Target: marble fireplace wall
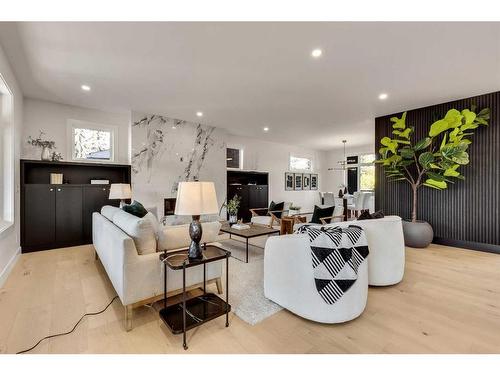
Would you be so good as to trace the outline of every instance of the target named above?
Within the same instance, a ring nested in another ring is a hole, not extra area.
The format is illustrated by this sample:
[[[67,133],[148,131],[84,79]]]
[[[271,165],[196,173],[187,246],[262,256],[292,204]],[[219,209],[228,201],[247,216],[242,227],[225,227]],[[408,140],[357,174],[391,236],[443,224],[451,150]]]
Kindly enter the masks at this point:
[[[132,111],[131,138],[131,149],[133,198],[139,201],[148,207],[156,206],[159,217],[163,216],[163,204],[164,198],[176,198],[178,182],[195,180],[206,181],[214,181],[216,189],[219,208],[224,201],[226,193],[226,133],[223,129],[152,114],[143,114]]]

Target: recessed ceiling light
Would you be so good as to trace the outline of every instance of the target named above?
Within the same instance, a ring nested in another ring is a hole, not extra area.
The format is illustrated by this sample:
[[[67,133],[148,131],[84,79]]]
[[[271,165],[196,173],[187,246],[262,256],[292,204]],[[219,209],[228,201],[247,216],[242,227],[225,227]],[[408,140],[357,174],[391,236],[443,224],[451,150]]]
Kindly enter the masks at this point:
[[[311,53],[312,57],[317,58],[321,57],[322,55],[322,50],[320,49],[314,49]]]
[[[199,111],[195,114],[199,117],[202,117],[203,116],[203,112]]]
[[[178,128],[174,125],[173,127],[172,125],[172,129],[176,130],[174,129]]]
[[[269,127],[264,127],[263,130],[264,132],[268,132],[269,131]]]
[[[84,91],[90,91],[91,89],[91,87],[87,85],[83,84],[82,86],[81,84],[81,89]]]
[[[382,93],[377,97],[381,100],[384,100],[388,98],[388,94],[384,93]]]

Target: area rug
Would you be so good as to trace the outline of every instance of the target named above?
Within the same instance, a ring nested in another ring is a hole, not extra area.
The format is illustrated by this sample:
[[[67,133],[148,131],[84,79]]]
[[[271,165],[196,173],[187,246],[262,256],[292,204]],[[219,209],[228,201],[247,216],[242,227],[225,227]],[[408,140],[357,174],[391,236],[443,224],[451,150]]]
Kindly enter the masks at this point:
[[[264,250],[255,246],[249,245],[249,264],[237,259],[245,260],[245,243],[235,240],[225,240],[221,242],[223,248],[231,251],[232,255],[239,259],[230,258],[229,271],[229,302],[232,306],[232,310],[238,317],[251,325],[254,325],[283,309],[282,307],[268,299],[264,295],[264,275],[263,271],[264,261]]]

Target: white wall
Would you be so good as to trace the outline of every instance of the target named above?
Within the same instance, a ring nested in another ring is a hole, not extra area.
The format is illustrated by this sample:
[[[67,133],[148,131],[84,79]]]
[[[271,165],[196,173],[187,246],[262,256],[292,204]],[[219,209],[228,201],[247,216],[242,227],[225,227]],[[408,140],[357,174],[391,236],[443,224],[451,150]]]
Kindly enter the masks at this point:
[[[323,191],[338,192],[340,188],[339,186],[343,183],[344,179],[342,171],[328,171],[328,168],[335,168],[339,166],[337,162],[343,160],[344,156],[343,148],[339,148],[326,152],[325,161],[323,172],[324,178],[324,183],[322,187]],[[349,156],[364,154],[369,153],[374,153],[374,143],[369,145],[360,146],[354,147],[346,147],[346,155]]]
[[[130,112],[126,112],[116,113],[55,103],[47,101],[26,98],[24,102],[24,118],[23,141],[22,157],[29,159],[39,159],[41,150],[30,145],[26,142],[28,136],[37,137],[40,130],[44,130],[46,139],[52,140],[56,142],[56,151],[61,153],[65,161],[71,161],[70,148],[68,144],[67,133],[67,121],[70,119],[115,126],[117,127],[118,133],[115,137],[115,163],[122,163],[126,164],[130,163]]]
[[[260,171],[269,173],[269,200],[290,202],[301,207],[305,210],[313,209],[315,204],[320,204],[319,192],[324,188],[323,173],[325,152],[307,149],[302,147],[264,141],[252,138],[230,135],[228,135],[227,142],[227,147],[243,149],[243,170],[251,170]],[[319,189],[307,191],[285,191],[285,172],[289,171],[289,160],[290,154],[297,156],[307,156],[313,158],[313,173],[319,174]]]
[[[20,250],[20,228],[20,214],[19,210],[20,206],[19,190],[19,169],[20,147],[22,130],[23,102],[23,96],[3,50],[0,45],[0,72],[10,89],[13,95],[13,109],[14,119],[13,123],[14,145],[14,168],[15,180],[14,203],[14,224],[0,234],[0,287],[1,287],[9,271],[13,265]]]

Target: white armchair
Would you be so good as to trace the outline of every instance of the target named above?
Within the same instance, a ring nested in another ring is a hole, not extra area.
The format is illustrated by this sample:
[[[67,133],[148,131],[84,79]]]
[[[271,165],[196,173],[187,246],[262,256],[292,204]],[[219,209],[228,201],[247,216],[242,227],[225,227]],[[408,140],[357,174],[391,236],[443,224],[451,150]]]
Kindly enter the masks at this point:
[[[364,262],[358,270],[358,278],[355,284],[334,304],[330,305],[325,302],[317,291],[313,274],[312,259],[309,246],[309,240],[307,234],[294,234],[275,237],[271,237],[266,241],[264,263],[264,293],[266,297],[292,312],[307,319],[323,323],[339,323],[351,320],[359,316],[364,310],[366,305],[368,289],[368,261]]]

